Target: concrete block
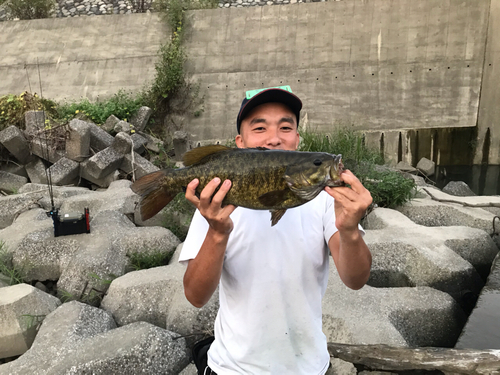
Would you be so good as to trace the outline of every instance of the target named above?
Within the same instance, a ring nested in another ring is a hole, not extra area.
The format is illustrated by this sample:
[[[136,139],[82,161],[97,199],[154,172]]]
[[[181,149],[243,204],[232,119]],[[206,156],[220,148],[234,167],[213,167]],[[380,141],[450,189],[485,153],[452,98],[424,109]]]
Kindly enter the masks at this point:
[[[153,111],[151,108],[144,106],[139,108],[135,115],[131,117],[130,123],[134,126],[136,131],[143,131],[145,128]]]
[[[474,196],[476,195],[465,182],[461,181],[451,181],[441,190],[445,193],[456,196]]]
[[[124,131],[118,133],[115,137],[113,142],[110,147],[118,153],[124,155],[129,154],[131,151],[133,146],[133,142],[131,136],[126,132],[122,132]]]
[[[5,358],[20,355],[27,351],[31,346],[35,338],[39,324],[43,321],[44,317],[56,309],[62,303],[59,299],[41,291],[27,284],[19,284],[2,288],[2,293],[0,293],[0,358]]]
[[[7,193],[11,194],[13,193],[17,193],[22,186],[28,182],[27,178],[6,172],[0,170],[0,190]]]
[[[140,135],[144,137],[147,141],[147,145],[146,143],[145,148],[153,152],[159,153],[164,147],[164,142],[161,140],[155,137],[145,133],[140,133]]]
[[[69,137],[66,141],[66,157],[72,160],[79,162],[90,156],[90,135],[91,133],[89,123],[77,119],[73,119],[69,124]]]
[[[110,174],[114,171],[119,168],[122,162],[123,155],[119,153],[114,149],[109,147],[104,149],[82,163],[81,162],[81,166],[87,176],[90,176],[95,179],[98,180]]]
[[[112,144],[113,140],[113,136],[112,136],[100,127],[92,123],[89,123],[91,134],[90,147],[95,151],[101,151],[108,147]]]
[[[87,169],[81,167],[80,172],[80,177],[81,177],[100,187],[101,188],[107,188],[114,181],[115,181],[119,179],[120,171],[116,170],[108,175],[103,177],[99,179],[97,179],[93,177],[87,173]]]
[[[176,131],[174,134],[173,138],[173,142],[175,154],[175,160],[179,161],[182,160],[183,155],[188,151],[188,133],[181,131]]]
[[[29,148],[29,144],[21,130],[14,126],[10,126],[0,132],[0,141],[3,145],[20,163],[25,164],[30,161],[31,155]]]
[[[0,170],[20,176],[24,177],[29,178],[29,177],[26,171],[25,166],[19,164],[15,162],[9,160],[5,163],[0,163]]]
[[[65,152],[61,150],[56,149],[51,146],[48,146],[44,139],[36,138],[31,140],[31,150],[33,154],[39,157],[52,163],[56,163],[61,158],[65,157]]]
[[[39,158],[35,156],[33,161],[27,164],[25,168],[31,183],[46,184],[48,183],[47,179],[46,168],[44,162]]]
[[[101,128],[107,132],[110,133],[112,132],[115,126],[119,121],[120,123],[120,119],[113,115],[112,115],[110,116],[109,116],[105,123],[101,125]]]
[[[118,133],[123,132],[130,133],[131,130],[135,130],[135,129],[132,124],[129,123],[125,121],[120,121],[114,125],[113,131],[114,133]]]
[[[79,174],[79,163],[65,157],[60,159],[49,168],[49,175],[54,185],[67,185],[75,183],[78,178]]]
[[[160,169],[149,161],[138,154],[134,153],[133,161],[130,154],[124,156],[120,169],[131,176],[133,171],[135,174],[135,178],[137,179],[147,174],[160,170]]]
[[[25,113],[25,121],[26,131],[29,132],[36,132],[40,130],[45,128],[45,121],[46,117],[44,111],[29,111]]]
[[[418,169],[427,176],[431,176],[434,174],[435,170],[435,163],[432,161],[424,157],[425,158],[421,158],[416,167]]]
[[[141,154],[145,153],[146,145],[148,142],[146,138],[137,133],[135,133],[131,135],[132,142],[133,140],[133,145],[134,151],[140,154]]]

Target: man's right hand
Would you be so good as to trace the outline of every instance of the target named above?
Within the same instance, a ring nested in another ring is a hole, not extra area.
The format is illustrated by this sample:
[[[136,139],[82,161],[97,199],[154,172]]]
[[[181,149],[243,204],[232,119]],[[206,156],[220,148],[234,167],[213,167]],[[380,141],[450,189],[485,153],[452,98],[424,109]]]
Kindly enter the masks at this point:
[[[231,187],[231,180],[225,180],[222,184],[218,192],[214,195],[215,190],[220,184],[221,180],[217,177],[208,183],[202,191],[199,199],[195,194],[196,189],[199,184],[199,180],[195,179],[189,183],[186,190],[185,197],[199,210],[201,214],[207,221],[211,230],[218,234],[227,235],[233,230],[233,223],[229,216],[234,211],[237,206],[231,205],[222,206],[222,201]]]
[[[208,183],[202,191],[199,198],[195,195],[195,191],[200,182],[197,178],[188,184],[185,195],[188,200],[196,206],[202,216],[207,220],[209,227],[204,241],[197,255],[194,259],[189,260],[187,268],[183,279],[185,295],[189,302],[197,307],[201,307],[207,303],[216,289],[221,276],[225,253],[229,235],[233,228],[233,223],[229,215],[237,208],[233,205],[229,205],[222,207],[222,202],[231,186],[231,181],[227,180],[222,184],[218,192],[214,196],[214,192],[221,182],[219,178],[215,178]]]

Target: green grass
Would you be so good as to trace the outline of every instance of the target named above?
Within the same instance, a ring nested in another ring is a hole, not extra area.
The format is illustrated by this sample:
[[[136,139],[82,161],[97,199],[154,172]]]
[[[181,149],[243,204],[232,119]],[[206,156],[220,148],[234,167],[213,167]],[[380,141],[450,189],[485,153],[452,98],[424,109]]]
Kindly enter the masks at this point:
[[[172,257],[173,252],[169,252],[167,253],[159,251],[152,251],[150,252],[144,252],[134,253],[129,255],[129,264],[132,269],[137,270],[147,269],[162,266],[167,265]]]
[[[0,240],[0,273],[7,277],[7,283],[10,285],[20,284],[24,282],[25,274],[26,273],[24,269],[20,269],[13,266],[12,261],[12,255],[7,251],[7,247],[4,242]]]
[[[342,154],[342,158],[345,168],[351,170],[371,193],[373,199],[373,203],[381,207],[386,207],[393,208],[403,204],[411,199],[416,191],[416,186],[414,180],[406,178],[400,173],[396,171],[387,170],[381,171],[376,168],[377,165],[382,165],[384,161],[382,156],[378,150],[366,146],[363,135],[347,127],[340,127],[328,134],[315,133],[308,131],[300,131],[302,140],[299,146],[299,151],[326,152],[334,154]]]
[[[120,90],[107,100],[92,102],[85,98],[78,102],[68,103],[63,103],[58,106],[57,111],[58,117],[63,121],[68,121],[75,117],[82,116],[97,124],[103,124],[109,116],[114,115],[120,119],[126,121],[130,119],[145,102],[142,94],[133,94]]]

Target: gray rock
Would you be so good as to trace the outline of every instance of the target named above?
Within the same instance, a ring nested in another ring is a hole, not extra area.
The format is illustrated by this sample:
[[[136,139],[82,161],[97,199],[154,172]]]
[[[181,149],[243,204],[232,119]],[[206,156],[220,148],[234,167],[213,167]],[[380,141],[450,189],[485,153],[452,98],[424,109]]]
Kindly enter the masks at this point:
[[[90,147],[95,151],[101,151],[105,149],[111,145],[114,139],[112,135],[111,135],[100,127],[92,123],[89,123],[90,128],[91,132],[91,140]]]
[[[182,160],[183,155],[187,152],[189,148],[188,141],[188,135],[186,132],[180,131],[176,131],[174,134],[173,138],[173,142],[175,153],[175,160],[180,161]]]
[[[108,175],[103,177],[99,179],[97,179],[90,175],[86,172],[86,169],[82,168],[80,170],[80,177],[81,177],[87,180],[101,188],[105,188],[109,187],[112,182],[119,180],[120,175],[120,171],[116,170]]]
[[[141,137],[142,136],[147,140],[146,149],[158,153],[164,148],[164,142],[157,138],[145,133],[140,133]]]
[[[76,184],[78,183],[78,179],[80,167],[79,163],[68,158],[64,157],[49,167],[49,175],[51,179],[52,184],[57,185],[65,185]]]
[[[61,304],[60,300],[27,284],[19,284],[2,288],[0,296],[0,358],[4,358],[11,357],[23,354],[29,349],[35,338],[38,326],[41,321]]]
[[[40,130],[45,128],[45,118],[46,120],[45,113],[42,111],[29,111],[25,113],[25,121],[26,131],[29,133],[34,133]]]
[[[64,200],[61,206],[61,212],[83,212],[84,208],[89,208],[91,217],[102,211],[117,211],[126,215],[133,214],[139,198],[130,188],[131,182],[127,180],[118,180],[111,183],[108,189],[104,191],[89,191],[88,189],[86,194],[76,195]]]
[[[72,160],[79,162],[90,156],[90,127],[89,123],[76,119],[72,119],[69,124],[69,136],[66,142],[66,157]]]
[[[102,129],[109,133],[114,130],[115,125],[119,122],[120,122],[120,119],[113,115],[109,116],[105,123],[101,126]]]
[[[153,111],[151,108],[144,106],[139,108],[135,115],[131,117],[130,123],[134,126],[136,131],[143,131],[145,128]]]
[[[117,152],[114,148],[108,147],[81,163],[81,168],[85,170],[84,173],[93,178],[98,180],[110,174],[119,168],[122,162],[123,158],[123,154]]]
[[[116,133],[124,132],[129,133],[130,133],[131,130],[135,130],[134,129],[133,125],[125,121],[121,120],[114,125],[113,131]]]
[[[432,161],[424,157],[425,158],[421,158],[416,167],[419,170],[427,176],[432,176],[435,172],[435,163]]]
[[[39,138],[35,138],[31,140],[31,150],[33,154],[39,157],[52,163],[56,163],[61,158],[65,157],[65,152],[56,148],[47,145],[45,141]]]
[[[28,182],[27,178],[6,172],[0,170],[0,190],[9,194],[17,193],[22,186]]]
[[[401,171],[410,173],[415,174],[419,171],[418,170],[410,165],[410,164],[404,161],[400,161],[395,167],[396,169]]]
[[[131,137],[128,133],[124,132],[119,132],[115,137],[113,142],[111,146],[110,147],[118,153],[122,155],[130,154],[133,147],[133,142]]]
[[[451,181],[441,190],[445,193],[456,196],[476,196],[476,195],[469,187],[465,182],[459,181]]]
[[[465,289],[478,294],[483,284],[478,272],[484,272],[484,268],[490,264],[498,251],[493,241],[484,231],[466,227],[447,227],[431,228],[418,226],[396,210],[377,208],[368,215],[365,228],[377,228],[366,233],[364,238],[372,253],[373,259],[372,268],[369,285],[376,286],[392,287],[413,286],[430,286],[448,293],[459,301]]]
[[[0,142],[19,162],[23,164],[27,164],[31,159],[31,154],[29,149],[29,145],[21,130],[14,126],[11,126],[1,131],[0,132]]]
[[[44,164],[41,158],[35,157],[34,156],[34,160],[26,165],[25,168],[28,175],[31,183],[44,184],[48,184],[47,178],[46,169]]]
[[[137,133],[131,134],[131,138],[133,142],[133,147],[135,152],[139,154],[143,154],[145,151],[145,147],[148,142],[146,138]]]
[[[125,155],[120,166],[120,170],[124,171],[126,173],[131,176],[134,175],[136,180],[147,174],[160,170],[159,168],[149,161],[143,157],[136,153],[135,152],[132,159],[132,155]]]

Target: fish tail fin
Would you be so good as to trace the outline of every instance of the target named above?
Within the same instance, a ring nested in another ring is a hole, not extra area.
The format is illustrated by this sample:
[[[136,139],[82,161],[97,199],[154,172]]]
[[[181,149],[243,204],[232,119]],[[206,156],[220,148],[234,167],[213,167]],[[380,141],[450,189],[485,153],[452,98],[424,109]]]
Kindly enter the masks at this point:
[[[145,175],[131,185],[132,191],[141,196],[140,209],[141,217],[143,221],[147,220],[157,214],[162,209],[176,196],[178,192],[173,190],[167,190],[162,182],[170,171],[168,170],[162,170]]]

